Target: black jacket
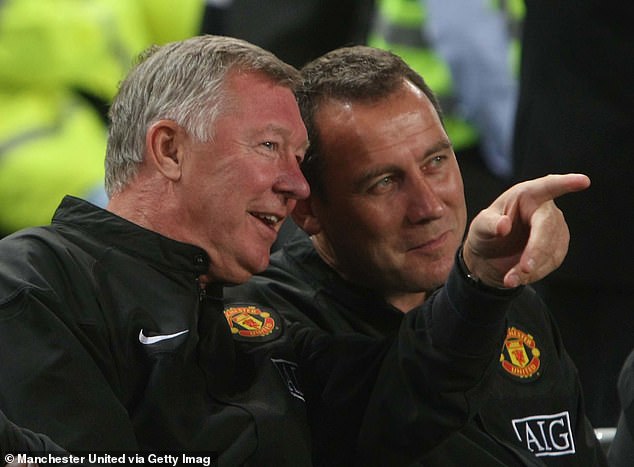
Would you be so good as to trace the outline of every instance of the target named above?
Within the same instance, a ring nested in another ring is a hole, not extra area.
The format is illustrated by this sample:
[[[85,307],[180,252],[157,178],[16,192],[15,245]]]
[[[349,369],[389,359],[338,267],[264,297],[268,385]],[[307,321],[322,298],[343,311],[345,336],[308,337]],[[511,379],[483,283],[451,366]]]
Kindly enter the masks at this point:
[[[284,381],[272,364],[243,374],[236,366],[234,343],[222,312],[221,286],[215,285],[202,292],[196,278],[208,270],[208,256],[200,248],[167,239],[79,200],[66,198],[56,213],[51,227],[30,229],[0,240],[0,408],[15,424],[49,436],[56,443],[72,452],[185,450],[219,454],[222,466],[265,461],[291,464],[290,458],[295,455],[300,465],[310,455],[303,403],[289,396]],[[262,354],[292,359],[287,339],[278,332],[278,347],[262,347]],[[264,422],[288,433],[288,444],[282,450],[275,432],[257,429]],[[261,415],[263,404],[270,408]]]
[[[526,288],[513,301],[506,318],[507,334],[489,383],[482,407],[475,418],[465,427],[423,458],[422,466],[477,466],[528,465],[581,466],[605,465],[605,459],[591,427],[585,418],[576,370],[564,349],[556,327],[545,307],[531,288]],[[235,295],[251,298],[254,303],[274,309],[290,320],[318,327],[334,334],[359,333],[379,340],[393,337],[411,312],[404,315],[371,291],[345,281],[322,261],[307,237],[298,232],[293,240],[273,256],[268,270],[237,290]],[[450,375],[439,368],[432,368],[422,383],[433,387]],[[423,400],[419,410],[430,410]],[[468,366],[468,361],[457,361],[458,366]],[[464,341],[464,348],[474,344]],[[425,434],[420,433],[420,439],[423,443]]]
[[[0,241],[0,410],[19,426],[46,435],[70,452],[98,451],[179,451],[217,453],[220,465],[308,465],[312,462],[306,410],[322,415],[318,422],[311,416],[320,444],[343,447],[329,453],[334,462],[367,464],[410,459],[421,447],[407,433],[426,433],[426,447],[433,445],[466,422],[482,396],[478,385],[493,362],[503,331],[503,317],[514,296],[497,297],[471,290],[461,276],[454,271],[449,286],[404,320],[395,344],[358,335],[338,339],[305,325],[285,323],[275,311],[223,303],[220,283],[200,288],[197,278],[208,270],[209,258],[202,249],[161,236],[75,198],[66,197],[58,209],[50,226],[19,232]],[[432,394],[422,382],[430,368],[448,376],[435,382]],[[466,302],[480,303],[482,312],[472,316]],[[428,400],[428,411],[414,410]]]

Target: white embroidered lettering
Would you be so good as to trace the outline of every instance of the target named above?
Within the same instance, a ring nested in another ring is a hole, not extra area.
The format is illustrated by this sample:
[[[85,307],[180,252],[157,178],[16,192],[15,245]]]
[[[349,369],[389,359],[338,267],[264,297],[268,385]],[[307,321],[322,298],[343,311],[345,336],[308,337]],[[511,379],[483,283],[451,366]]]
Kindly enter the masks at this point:
[[[512,420],[513,428],[519,441],[529,450],[534,453],[536,457],[545,456],[557,456],[575,454],[575,450],[574,439],[568,411],[550,415],[538,415]]]

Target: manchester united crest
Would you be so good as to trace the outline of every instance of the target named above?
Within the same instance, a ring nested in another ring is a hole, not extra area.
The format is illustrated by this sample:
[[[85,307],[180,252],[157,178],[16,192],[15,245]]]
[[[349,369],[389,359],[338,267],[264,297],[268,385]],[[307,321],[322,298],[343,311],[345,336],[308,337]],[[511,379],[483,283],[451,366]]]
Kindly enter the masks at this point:
[[[534,337],[512,326],[508,328],[502,351],[500,357],[500,362],[503,369],[512,376],[522,379],[528,379],[538,376],[541,364],[540,357],[540,352],[536,345]]]
[[[232,334],[247,338],[261,337],[270,335],[276,328],[276,323],[270,312],[266,312],[255,306],[237,306],[225,309],[224,313],[230,327]]]

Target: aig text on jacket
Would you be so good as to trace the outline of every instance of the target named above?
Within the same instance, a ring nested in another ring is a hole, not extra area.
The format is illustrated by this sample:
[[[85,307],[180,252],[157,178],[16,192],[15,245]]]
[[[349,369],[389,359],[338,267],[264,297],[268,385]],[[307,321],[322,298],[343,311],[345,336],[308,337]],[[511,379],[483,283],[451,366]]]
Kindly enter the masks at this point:
[[[4,460],[8,466],[22,464],[35,464],[40,466],[49,465],[94,465],[105,464],[109,465],[116,464],[129,465],[133,464],[144,465],[159,465],[176,467],[181,466],[212,467],[216,465],[217,455],[209,453],[200,454],[188,453],[126,453],[110,454],[86,453],[81,455],[54,453],[35,454],[31,453],[17,453],[15,454],[6,454]]]

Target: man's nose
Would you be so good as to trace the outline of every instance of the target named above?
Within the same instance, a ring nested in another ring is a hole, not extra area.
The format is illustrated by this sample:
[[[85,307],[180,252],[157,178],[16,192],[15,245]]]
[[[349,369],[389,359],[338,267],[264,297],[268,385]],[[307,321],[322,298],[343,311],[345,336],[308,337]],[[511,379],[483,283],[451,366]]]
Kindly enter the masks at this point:
[[[417,223],[424,220],[434,219],[441,217],[444,211],[444,204],[436,192],[433,185],[422,175],[410,179],[407,187],[409,200],[408,201],[407,214],[408,220],[412,223]]]
[[[310,188],[308,183],[301,171],[297,158],[294,157],[286,163],[285,162],[283,169],[276,182],[274,188],[276,192],[283,193],[286,197],[294,199],[304,199],[308,197],[310,193]]]

